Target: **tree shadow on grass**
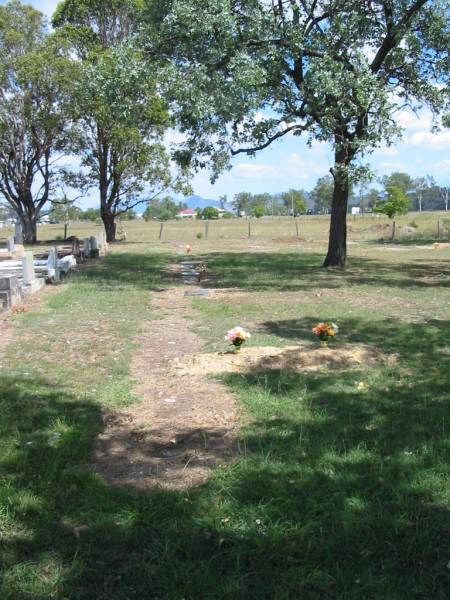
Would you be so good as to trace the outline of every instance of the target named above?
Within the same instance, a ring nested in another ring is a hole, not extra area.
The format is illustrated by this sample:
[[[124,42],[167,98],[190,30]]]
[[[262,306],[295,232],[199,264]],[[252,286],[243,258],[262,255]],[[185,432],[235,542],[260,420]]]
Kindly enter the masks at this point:
[[[349,258],[346,269],[324,269],[321,265],[323,257],[315,254],[304,254],[295,253],[216,253],[202,256],[202,260],[208,265],[208,269],[215,277],[210,287],[219,288],[237,288],[250,291],[300,291],[321,288],[326,289],[341,288],[354,285],[392,286],[402,288],[415,288],[450,287],[450,267],[445,263],[417,262],[399,263],[396,269],[392,263],[374,259],[362,258]]]
[[[131,287],[153,291],[159,291],[161,286],[177,284],[169,278],[164,276],[164,270],[174,261],[173,256],[166,254],[147,254],[127,252],[108,255],[80,272],[79,276],[86,280],[107,288],[120,286],[125,287]]]
[[[1,448],[7,449],[0,461],[3,538],[0,550],[3,576],[0,582],[0,596],[6,600],[62,598],[108,600],[135,598],[238,599],[334,599],[447,600],[450,590],[446,533],[450,520],[444,476],[449,463],[448,430],[448,396],[450,370],[443,367],[438,377],[430,366],[442,358],[442,348],[448,338],[448,324],[396,325],[387,339],[384,323],[360,324],[356,320],[347,324],[361,340],[400,353],[400,368],[416,370],[413,376],[399,376],[382,368],[373,373],[345,371],[303,375],[283,372],[232,375],[225,377],[250,415],[241,443],[245,458],[234,466],[219,470],[209,483],[191,492],[158,491],[148,494],[108,489],[90,470],[92,444],[102,425],[99,407],[91,397],[75,398],[69,391],[43,380],[0,378]],[[361,377],[368,385],[363,392],[355,384]],[[422,362],[422,349],[427,348],[429,360]]]
[[[213,277],[210,283],[203,283],[202,287],[221,288],[237,288],[250,291],[303,291],[319,289],[337,289],[355,285],[392,286],[402,288],[415,288],[450,287],[450,266],[443,264],[416,262],[401,263],[396,270],[391,263],[373,259],[359,258],[350,259],[346,269],[325,269],[320,267],[323,257],[313,254],[296,253],[216,253],[192,258],[195,262],[200,259],[208,265],[208,271]],[[118,286],[157,291],[163,286],[183,285],[182,278],[170,271],[169,266],[187,258],[168,254],[147,254],[127,252],[112,254],[82,269],[78,276],[105,288],[114,288]]]
[[[330,351],[342,341],[354,344],[366,344],[377,348],[387,353],[395,353],[410,366],[417,370],[414,374],[418,375],[423,369],[439,366],[449,358],[446,352],[450,331],[450,321],[433,319],[418,323],[408,324],[395,319],[385,319],[381,321],[363,321],[352,318],[340,318],[338,323],[339,329],[338,337],[330,345]],[[274,335],[289,341],[308,342],[315,341],[311,329],[317,323],[317,318],[310,316],[306,316],[299,319],[271,320],[260,324],[260,331]]]

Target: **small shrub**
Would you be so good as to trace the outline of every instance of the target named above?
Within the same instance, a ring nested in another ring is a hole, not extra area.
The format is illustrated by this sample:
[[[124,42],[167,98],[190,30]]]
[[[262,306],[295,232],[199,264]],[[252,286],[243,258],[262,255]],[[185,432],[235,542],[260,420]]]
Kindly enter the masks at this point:
[[[200,232],[196,234],[196,238],[198,239],[202,239],[203,238],[203,234]]]
[[[418,226],[416,222],[414,221],[416,220],[412,220],[409,224],[409,226],[414,228],[418,229]]]

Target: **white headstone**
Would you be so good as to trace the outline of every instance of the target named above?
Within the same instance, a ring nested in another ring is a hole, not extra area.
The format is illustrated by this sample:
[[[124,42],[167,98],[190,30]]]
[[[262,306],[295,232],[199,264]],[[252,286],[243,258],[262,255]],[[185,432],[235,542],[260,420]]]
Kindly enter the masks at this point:
[[[31,285],[35,279],[34,262],[33,252],[25,252],[22,259],[22,267],[23,283],[26,285]]]
[[[48,278],[58,282],[59,278],[58,257],[57,247],[55,247],[50,249],[50,250],[47,262],[47,268]]]
[[[98,251],[99,249],[99,242],[97,237],[93,236],[90,239],[90,245],[91,251]]]
[[[15,225],[15,234],[14,239],[16,244],[23,244],[23,234],[22,225],[20,222],[16,222]]]
[[[7,238],[6,247],[8,251],[9,252],[14,253],[15,251],[15,242],[13,237],[12,237],[8,239]]]

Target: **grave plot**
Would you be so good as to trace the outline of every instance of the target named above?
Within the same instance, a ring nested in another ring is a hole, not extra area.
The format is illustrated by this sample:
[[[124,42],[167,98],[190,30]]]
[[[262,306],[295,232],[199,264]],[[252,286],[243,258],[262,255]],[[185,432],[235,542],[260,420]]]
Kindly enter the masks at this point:
[[[210,282],[214,279],[214,276],[209,272],[207,263],[200,261],[186,260],[173,265],[167,269],[164,273],[166,279],[178,282],[181,280],[182,284],[188,286],[193,286]],[[196,292],[191,295],[207,296],[209,294]]]
[[[315,372],[327,369],[340,370],[368,368],[377,364],[393,365],[396,361],[396,356],[388,356],[377,350],[366,346],[341,345],[335,348],[314,348],[310,346],[297,346],[273,347],[268,346],[260,347],[247,346],[240,353],[227,352],[196,354],[189,356],[184,356],[175,363],[175,377],[182,377],[186,375],[232,373],[248,373],[262,371],[270,371]]]

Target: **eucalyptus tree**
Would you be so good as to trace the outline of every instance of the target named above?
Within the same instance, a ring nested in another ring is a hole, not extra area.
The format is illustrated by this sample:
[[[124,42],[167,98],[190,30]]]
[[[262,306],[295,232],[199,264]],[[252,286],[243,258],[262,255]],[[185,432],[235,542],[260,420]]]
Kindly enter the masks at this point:
[[[37,240],[37,222],[42,210],[50,198],[59,173],[55,162],[59,152],[65,144],[67,133],[67,101],[73,75],[73,68],[64,51],[48,33],[43,15],[31,7],[14,0],[0,7],[0,194],[18,217],[23,227],[25,242],[32,243]]]
[[[390,219],[392,219],[392,231],[391,238],[393,241],[395,237],[396,227],[395,217],[398,216],[407,214],[410,206],[410,200],[403,190],[394,186],[386,187],[386,198],[377,202],[373,209],[375,213],[385,214]]]
[[[404,193],[408,193],[412,191],[416,186],[413,178],[409,174],[402,172],[397,172],[397,171],[382,177],[380,182],[383,184],[385,188],[392,187],[398,188]]]
[[[333,202],[334,184],[333,179],[331,175],[326,175],[318,179],[315,186],[311,192],[311,196],[314,202],[315,211],[328,213],[331,210]]]
[[[152,61],[143,62],[141,54],[130,44],[131,36],[136,29],[142,3],[137,0],[66,0],[59,4],[53,18],[53,24],[61,36],[70,40],[76,63],[80,64],[81,75],[74,90],[74,117],[78,124],[77,133],[72,140],[72,150],[80,159],[79,168],[67,170],[66,180],[74,186],[83,189],[98,188],[101,217],[104,224],[108,241],[115,241],[117,217],[127,213],[144,200],[170,189],[185,190],[185,177],[171,174],[170,158],[163,143],[163,135],[170,122],[166,105],[159,92],[156,70]]]
[[[189,135],[178,155],[179,159],[199,167],[211,166],[214,177],[229,165],[230,156],[242,154],[253,155],[286,135],[300,136],[304,134],[310,143],[313,139],[332,143],[334,151],[332,211],[329,244],[324,266],[344,266],[346,258],[346,216],[350,183],[361,175],[364,165],[358,164],[361,156],[383,143],[392,143],[401,132],[393,113],[401,106],[416,104],[427,105],[437,114],[445,105],[448,68],[448,32],[445,0],[212,0],[173,0],[163,25],[162,48],[172,60],[169,70],[172,92],[181,127]]]
[[[301,190],[290,189],[289,191],[285,192],[281,195],[281,198],[287,214],[294,216],[306,212],[307,208],[307,204],[305,192]]]

